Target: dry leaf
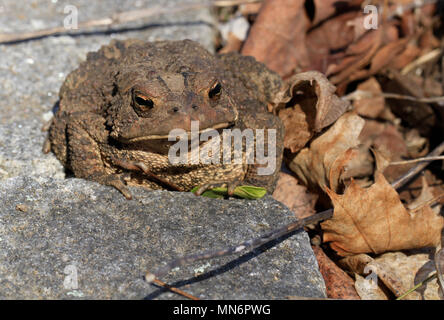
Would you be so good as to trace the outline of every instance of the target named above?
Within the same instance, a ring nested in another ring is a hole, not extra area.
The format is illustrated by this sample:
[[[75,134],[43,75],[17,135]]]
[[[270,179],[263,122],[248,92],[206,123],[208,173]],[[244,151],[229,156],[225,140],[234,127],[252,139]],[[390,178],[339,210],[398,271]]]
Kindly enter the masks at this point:
[[[349,22],[355,20],[357,16],[361,16],[359,11],[349,11],[347,12],[342,12],[332,19],[328,19],[321,24],[310,30],[307,36],[305,43],[309,54],[312,70],[316,70],[324,73],[329,65],[336,63],[344,58],[343,48],[347,48],[354,41],[356,32],[356,26],[362,26],[362,24],[350,24]],[[329,54],[332,52],[337,52],[337,54]]]
[[[398,56],[402,52],[403,52],[406,47],[407,43],[409,39],[405,38],[394,42],[391,42],[379,49],[372,59],[371,62],[369,73],[373,75],[384,67],[390,64],[391,60]]]
[[[435,265],[437,273],[438,283],[440,284],[441,294],[442,295],[444,295],[444,251],[442,248],[442,244],[441,247],[439,250],[438,249],[435,255]]]
[[[374,156],[369,146],[361,144],[354,151],[354,156],[348,161],[344,167],[344,169],[341,173],[340,178],[344,185],[347,185],[352,178],[356,180],[361,186],[367,186],[371,185],[374,173],[375,163]]]
[[[266,0],[262,6],[258,16],[242,49],[242,55],[254,56],[257,60],[262,62],[272,70],[277,72],[283,77],[291,75],[297,65],[309,68],[310,64],[310,60],[305,45],[305,36],[306,32],[310,26],[310,22],[306,15],[304,7],[305,0]]]
[[[378,284],[371,279],[368,279],[363,277],[358,274],[355,274],[355,288],[358,294],[362,300],[389,300],[388,296],[384,293],[384,292],[378,285]]]
[[[423,10],[428,6],[421,6],[420,13],[407,9],[397,15],[395,19],[382,17],[376,30],[365,28],[365,20],[369,17],[361,10],[366,2],[362,0],[339,1],[335,0],[316,0],[312,1],[294,0],[265,0],[242,50],[243,55],[251,55],[285,78],[291,77],[295,73],[311,70],[317,70],[327,75],[332,83],[338,86],[338,92],[344,93],[350,82],[366,78],[382,71],[389,66],[398,70],[416,58],[429,51],[440,47],[440,43],[434,34],[436,14],[433,10]],[[394,4],[388,7],[386,3],[380,3],[385,7],[386,13],[393,14],[398,8]]]
[[[337,120],[335,124],[320,136],[312,141],[309,147],[301,150],[288,164],[289,168],[295,173],[299,181],[313,189],[321,188],[324,192],[327,187],[335,191],[340,184],[340,177],[346,164],[352,157],[356,156],[355,148],[359,143],[358,137],[364,125],[364,120],[353,113],[346,113]]]
[[[420,136],[418,132],[418,130],[414,129],[407,131],[404,138],[406,146],[408,153],[407,157],[412,159],[426,156],[429,150],[428,145],[428,140],[425,138]]]
[[[419,56],[420,52],[420,49],[415,45],[411,44],[407,44],[407,46],[405,50],[399,55],[394,58],[391,63],[391,67],[397,70],[401,70]]]
[[[385,106],[385,101],[384,97],[380,96],[382,92],[380,85],[374,77],[369,78],[369,79],[358,85],[357,90],[361,90],[365,91],[370,92],[376,96],[369,98],[364,98],[355,100],[353,104],[358,114],[366,117],[373,118],[377,118],[382,111],[384,110]]]
[[[368,263],[372,262],[374,259],[368,255],[366,254],[359,254],[355,255],[349,256],[343,258],[339,261],[339,265],[345,269],[346,269],[356,274],[364,275],[366,273],[365,269]]]
[[[403,130],[392,123],[379,121],[375,120],[367,119],[364,127],[360,134],[359,139],[364,146],[370,147],[379,154],[384,156],[389,162],[401,160],[408,157],[408,151],[405,139],[399,130]],[[406,173],[414,164],[402,164],[404,165],[389,166],[384,169],[383,173],[386,179],[391,182]],[[374,175],[374,169],[372,168],[371,176]],[[372,161],[371,158],[366,161]]]
[[[332,261],[327,256],[320,247],[316,246],[311,246],[314,252],[319,265],[320,271],[324,279],[326,286],[327,296],[330,298],[355,300],[360,299],[355,290],[354,285],[354,281],[341,269]]]
[[[369,263],[368,268],[372,269],[377,274],[379,279],[398,297],[400,296],[416,285],[421,282],[434,273],[435,269],[433,263],[430,259],[430,253],[426,251],[407,255],[401,252],[394,252],[386,253],[376,258],[373,262]],[[410,293],[403,299],[407,300],[441,300],[437,279],[433,279],[425,285]]]
[[[416,128],[422,136],[430,136],[430,134],[438,120],[434,111],[430,104],[416,101],[393,99],[386,99],[386,102],[394,114],[405,122],[406,126],[412,128]],[[391,69],[386,72],[385,77],[380,77],[381,86],[384,88],[384,92],[423,98],[424,96],[424,91],[421,85],[415,82],[415,75],[401,75],[400,73]]]
[[[429,170],[424,170],[423,174],[412,181],[407,187],[403,188],[399,195],[403,203],[408,203],[410,208],[408,209],[413,209],[419,204],[423,204],[431,199],[435,199],[433,206],[433,210],[438,213],[442,205],[444,205],[444,197],[439,198],[439,196],[444,194],[444,186],[443,182],[439,179]],[[427,198],[423,196],[427,194]],[[386,170],[383,172],[385,176],[385,174]],[[422,198],[425,200],[418,200]]]
[[[349,103],[338,98],[335,93],[336,88],[331,84],[323,74],[314,71],[301,73],[294,76],[286,82],[287,86],[279,93],[275,102],[269,107],[269,111],[279,115],[285,126],[286,132],[284,143],[284,147],[291,150],[294,153],[300,150],[309,141],[313,134],[332,124],[347,110],[351,108]]]
[[[326,190],[333,203],[334,213],[333,218],[320,224],[324,232],[324,242],[331,242],[331,247],[341,256],[370,252],[377,253],[407,249],[435,246],[439,243],[444,222],[444,218],[437,214],[428,206],[424,206],[414,212],[409,212],[403,205],[397,193],[380,172],[376,172],[375,183],[367,189],[361,188],[354,182],[346,189],[344,195],[340,195],[329,189]]]
[[[286,205],[289,209],[293,211],[295,215],[298,219],[302,219],[309,216],[313,215],[315,212],[314,208],[317,196],[307,192],[306,186],[299,185],[296,178],[289,174],[282,172],[280,172],[278,181],[275,189],[273,193],[273,198],[281,202]]]

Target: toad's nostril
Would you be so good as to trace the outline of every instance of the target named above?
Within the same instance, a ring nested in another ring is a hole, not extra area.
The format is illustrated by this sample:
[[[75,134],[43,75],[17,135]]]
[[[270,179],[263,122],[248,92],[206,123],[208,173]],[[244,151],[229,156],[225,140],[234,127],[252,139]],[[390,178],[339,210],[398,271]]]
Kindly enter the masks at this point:
[[[172,110],[174,112],[178,112],[179,110],[179,108],[177,107],[173,107]]]

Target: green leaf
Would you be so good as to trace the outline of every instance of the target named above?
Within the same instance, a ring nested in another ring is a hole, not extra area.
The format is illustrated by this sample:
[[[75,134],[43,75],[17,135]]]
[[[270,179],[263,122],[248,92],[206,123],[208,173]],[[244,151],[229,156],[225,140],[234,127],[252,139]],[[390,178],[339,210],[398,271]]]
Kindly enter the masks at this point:
[[[252,186],[237,186],[234,191],[234,196],[245,199],[249,199],[253,200],[263,198],[267,192],[265,188]],[[217,187],[206,191],[201,195],[210,198],[223,198],[228,195],[228,189],[225,187]],[[191,190],[193,193],[198,190],[198,186]]]
[[[240,186],[236,188],[235,187],[234,194],[237,196],[247,199],[259,199],[263,197],[264,197],[267,192],[266,188],[251,186]]]

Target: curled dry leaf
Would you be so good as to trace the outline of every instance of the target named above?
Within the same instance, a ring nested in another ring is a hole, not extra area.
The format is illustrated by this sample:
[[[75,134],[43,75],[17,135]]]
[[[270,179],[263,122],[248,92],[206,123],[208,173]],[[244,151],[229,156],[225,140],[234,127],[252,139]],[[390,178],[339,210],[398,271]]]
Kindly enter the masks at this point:
[[[374,259],[368,255],[366,254],[359,254],[355,255],[347,256],[339,260],[339,265],[345,269],[346,269],[356,274],[365,275],[363,274],[367,273],[366,267],[368,263],[372,262]]]
[[[291,150],[294,153],[300,150],[310,140],[314,133],[321,131],[322,129],[336,121],[344,112],[351,108],[349,103],[338,98],[335,93],[336,88],[328,80],[323,74],[314,71],[301,73],[294,76],[287,81],[287,86],[279,93],[275,102],[269,107],[269,111],[271,111],[280,117],[284,123],[286,129],[286,133],[284,141],[284,147]]]
[[[316,189],[320,188],[325,191],[327,187],[335,191],[340,184],[341,174],[344,170],[348,161],[357,156],[357,147],[359,143],[358,137],[364,125],[364,120],[353,113],[346,113],[337,120],[335,124],[320,136],[312,141],[309,147],[301,150],[288,164],[289,168],[295,173],[299,180],[312,189]]]
[[[427,205],[410,212],[406,209],[400,200],[399,195],[380,172],[375,172],[375,184],[365,189],[360,187],[353,180],[342,196],[327,188],[327,192],[333,203],[334,211],[333,218],[320,224],[324,232],[324,242],[331,242],[331,246],[339,255],[344,256],[361,253],[379,253],[390,251],[436,246],[441,241],[441,233],[444,223],[444,218],[437,214]]]

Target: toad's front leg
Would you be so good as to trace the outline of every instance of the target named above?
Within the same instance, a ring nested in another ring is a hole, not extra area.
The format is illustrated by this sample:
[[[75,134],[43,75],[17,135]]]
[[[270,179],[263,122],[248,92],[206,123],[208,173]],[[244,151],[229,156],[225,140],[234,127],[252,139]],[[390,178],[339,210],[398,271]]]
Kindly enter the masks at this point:
[[[105,166],[100,149],[100,144],[104,144],[108,143],[108,132],[105,126],[105,119],[99,115],[91,113],[75,113],[69,116],[66,129],[68,150],[68,158],[69,166],[76,177],[92,180],[105,185],[112,186],[118,190],[128,199],[132,199],[131,193],[122,178],[122,174],[117,174]]]

